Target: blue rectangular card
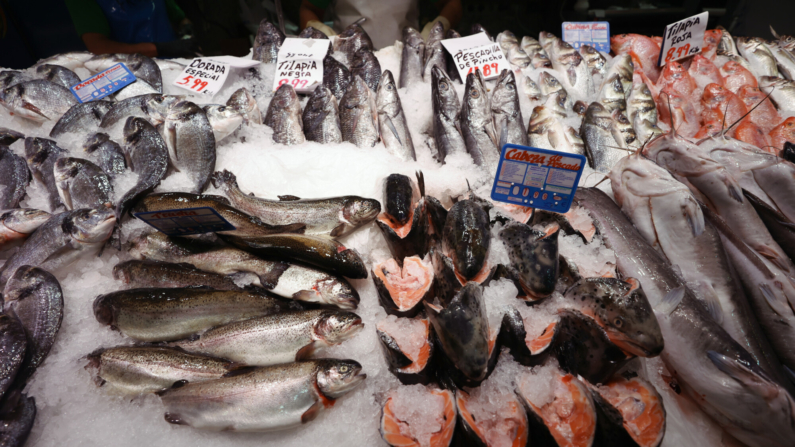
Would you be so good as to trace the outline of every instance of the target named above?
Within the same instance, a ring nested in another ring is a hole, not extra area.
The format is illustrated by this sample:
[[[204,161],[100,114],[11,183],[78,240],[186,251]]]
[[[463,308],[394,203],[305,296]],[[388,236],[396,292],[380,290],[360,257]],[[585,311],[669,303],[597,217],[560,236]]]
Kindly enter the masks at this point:
[[[209,207],[192,208],[135,213],[134,216],[139,219],[158,230],[170,236],[180,236],[212,232],[236,230],[236,228],[227,221],[213,209]]]
[[[123,63],[119,63],[93,76],[88,78],[69,88],[79,102],[83,103],[100,99],[117,92],[124,87],[136,81],[136,77],[132,73]]]
[[[609,22],[562,22],[562,39],[566,42],[572,45],[575,49],[579,49],[584,43],[595,48],[601,52],[608,53],[611,51],[610,44],[610,31]]]
[[[510,144],[506,144],[502,151],[491,195],[493,200],[560,213],[564,213],[569,210],[587,159],[582,155]]]

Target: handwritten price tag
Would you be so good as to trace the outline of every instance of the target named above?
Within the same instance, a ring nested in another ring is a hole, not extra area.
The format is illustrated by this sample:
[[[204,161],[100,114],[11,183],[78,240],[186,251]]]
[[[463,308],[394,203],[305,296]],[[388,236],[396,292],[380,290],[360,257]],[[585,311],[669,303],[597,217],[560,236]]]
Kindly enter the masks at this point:
[[[173,85],[190,91],[196,93],[212,97],[222,88],[231,69],[230,64],[220,62],[206,58],[195,58],[189,65],[184,68],[182,72],[174,81]]]
[[[286,38],[279,51],[277,61],[273,88],[275,92],[281,84],[290,83],[298,93],[311,93],[323,80],[323,59],[327,54],[330,43],[329,39],[318,39]]]
[[[694,55],[701,52],[708,19],[708,12],[704,12],[666,26],[663,36],[663,44],[658,62],[658,66],[663,66],[670,61],[676,61],[686,57]]]
[[[503,69],[510,69],[508,62],[498,44],[489,40],[485,33],[480,33],[474,35],[453,39],[446,39],[442,41],[443,45],[452,56],[460,75],[463,80],[469,74],[476,70],[480,70],[483,74],[485,79],[497,78]]]

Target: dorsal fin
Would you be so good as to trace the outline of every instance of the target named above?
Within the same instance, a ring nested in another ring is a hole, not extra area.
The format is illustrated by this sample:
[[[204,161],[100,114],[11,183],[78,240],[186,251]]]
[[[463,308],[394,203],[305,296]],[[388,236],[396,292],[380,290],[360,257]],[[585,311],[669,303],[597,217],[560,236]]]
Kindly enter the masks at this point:
[[[299,197],[292,195],[279,195],[278,197],[280,201],[295,201],[300,200],[300,197]]]

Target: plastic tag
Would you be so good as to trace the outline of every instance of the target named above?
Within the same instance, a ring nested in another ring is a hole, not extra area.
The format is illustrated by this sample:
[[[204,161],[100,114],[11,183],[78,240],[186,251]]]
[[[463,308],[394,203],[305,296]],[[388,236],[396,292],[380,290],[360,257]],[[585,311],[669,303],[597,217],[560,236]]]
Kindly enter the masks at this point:
[[[679,60],[684,58],[701,52],[709,14],[704,12],[666,26],[663,36],[663,43],[658,62],[658,66],[664,66],[667,62]]]
[[[132,73],[123,63],[119,63],[70,87],[70,90],[78,100],[81,103],[100,99],[117,92],[124,87],[136,81],[136,77]]]
[[[323,60],[328,52],[331,41],[327,39],[286,38],[279,50],[276,67],[276,73],[274,77],[273,91],[283,84],[290,83],[298,93],[310,93],[323,82]]]
[[[563,40],[576,49],[579,49],[584,44],[591,46],[601,52],[608,53],[611,51],[610,44],[610,31],[609,22],[562,22],[562,32]]]
[[[462,80],[469,74],[476,70],[481,70],[485,79],[492,79],[498,77],[502,70],[511,68],[499,45],[489,39],[486,33],[482,32],[474,35],[459,38],[442,40],[442,44],[452,56]]]
[[[223,86],[231,69],[230,64],[216,61],[210,58],[194,58],[183,70],[173,83],[176,86],[197,93],[204,95],[211,96],[215,95]]]
[[[510,144],[506,144],[502,151],[491,195],[493,200],[560,213],[564,213],[569,210],[587,159],[582,155]]]
[[[139,219],[158,230],[170,236],[178,236],[223,231],[229,231],[237,229],[210,207],[198,207],[192,208],[135,213],[134,216]]]

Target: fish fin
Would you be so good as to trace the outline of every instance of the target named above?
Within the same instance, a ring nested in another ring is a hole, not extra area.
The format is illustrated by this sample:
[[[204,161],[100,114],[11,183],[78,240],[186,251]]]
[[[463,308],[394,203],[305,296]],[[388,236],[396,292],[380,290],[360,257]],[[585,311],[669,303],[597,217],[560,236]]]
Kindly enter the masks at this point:
[[[711,286],[705,285],[705,287],[709,289],[703,295],[707,308],[709,315],[720,325],[722,325],[724,318],[724,313],[722,307],[715,294]]]
[[[778,33],[776,32],[772,26],[773,25],[769,25],[770,30],[772,35],[777,39],[780,39],[780,37]]]
[[[501,151],[507,142],[508,132],[507,128],[508,122],[507,117],[502,120],[501,133],[500,131],[499,145],[498,147]]]
[[[311,406],[302,414],[301,418],[301,422],[305,424],[315,419],[318,415],[323,406],[322,402],[318,401]]]
[[[680,286],[674,289],[673,289],[667,293],[655,310],[656,311],[665,315],[671,314],[676,308],[685,296],[685,286]]]
[[[346,224],[344,223],[340,223],[340,224],[333,228],[329,235],[332,237],[337,237],[343,234],[345,230]]]
[[[231,377],[233,377],[246,374],[251,372],[257,368],[258,367],[252,366],[240,366],[240,367],[232,370],[224,374],[222,377],[226,378]]]
[[[289,267],[290,265],[284,262],[280,262],[275,265],[270,271],[264,274],[258,275],[262,284],[265,289],[270,290],[276,287],[281,276]]]
[[[292,195],[280,195],[276,197],[278,197],[280,201],[295,201],[300,200],[300,197],[299,197]]]
[[[771,248],[765,245],[760,245],[758,246],[752,247],[757,253],[768,260],[774,264],[784,272],[789,272],[789,266],[787,260],[784,259],[777,253]]]
[[[310,358],[314,352],[316,347],[314,342],[310,342],[310,343],[303,347],[297,352],[295,357],[295,361],[299,361],[305,359]]]
[[[768,305],[773,311],[782,316],[792,315],[792,313],[788,307],[787,307],[786,303],[779,299],[769,285],[764,283],[759,283],[758,287],[766,301]]]
[[[692,197],[688,195],[686,200],[682,205],[683,212],[692,232],[693,236],[696,237],[700,236],[705,230],[705,225],[703,213],[699,205]]]
[[[484,126],[484,130],[485,132],[490,138],[495,146],[499,143],[499,139],[493,126],[493,123],[490,123],[491,125],[488,124]]]
[[[255,197],[254,193],[252,192],[248,194],[249,196],[254,197]]]
[[[425,197],[425,189],[424,174],[420,171],[415,171],[415,175],[417,179],[418,188],[420,193],[420,197]]]
[[[735,182],[726,177],[724,181],[725,181],[730,197],[735,200],[739,203],[743,203],[742,193],[741,189],[737,186]]]
[[[164,416],[165,420],[170,423],[172,424],[179,425],[190,425],[185,421],[183,420],[179,414],[168,412],[166,412]]]
[[[403,144],[401,140],[396,128],[390,117],[386,114],[384,114],[384,119],[383,117],[384,122],[398,141],[398,142],[401,146]]]
[[[734,359],[714,351],[709,350],[707,354],[712,363],[721,371],[731,377],[745,387],[753,390],[758,394],[767,399],[771,399],[775,397],[779,394],[778,386],[771,381],[758,367],[754,369],[752,364],[747,365],[738,359]]]
[[[188,384],[190,382],[187,380],[182,379],[184,380],[179,380],[173,383],[171,387],[171,389],[175,389],[180,388]]]
[[[32,104],[26,102],[23,106],[22,108],[26,109],[35,113],[39,115],[48,120],[49,120],[49,117],[48,117],[37,107]]]

